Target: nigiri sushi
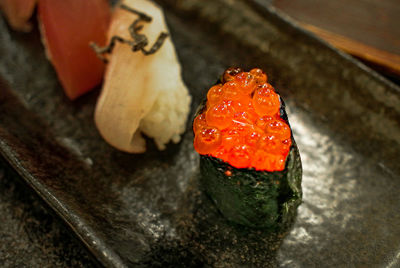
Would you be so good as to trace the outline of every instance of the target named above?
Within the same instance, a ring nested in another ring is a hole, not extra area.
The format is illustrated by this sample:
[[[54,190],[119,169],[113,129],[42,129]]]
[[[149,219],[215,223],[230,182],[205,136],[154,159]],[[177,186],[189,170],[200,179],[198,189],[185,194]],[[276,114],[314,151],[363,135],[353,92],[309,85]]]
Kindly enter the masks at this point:
[[[160,40],[160,34],[168,32],[162,10],[153,2],[146,0],[126,0],[120,3],[129,8],[116,8],[113,15],[111,24],[108,34],[109,40],[120,40],[113,44],[111,53],[107,58],[107,66],[102,91],[96,106],[95,115],[95,123],[101,135],[108,143],[120,150],[131,153],[142,153],[147,149],[142,133],[153,139],[159,150],[163,150],[170,141],[177,143],[180,139],[180,135],[184,132],[191,99],[181,77],[181,68],[177,58],[171,38],[166,38],[154,53],[145,53],[150,51],[152,46]],[[132,45],[133,38],[146,38],[146,49],[140,49]],[[147,20],[138,20],[139,14],[146,14],[145,17],[152,17],[151,21]],[[140,36],[132,36],[131,30],[140,30]],[[129,9],[137,11],[131,13]]]
[[[89,46],[90,42],[96,42],[101,45],[105,45],[107,30],[109,25],[111,14],[111,9],[107,0],[40,0],[38,3],[38,11],[39,21],[42,37],[48,57],[55,69],[66,94],[71,99],[75,99],[92,89],[101,83],[104,71],[104,63],[99,59],[94,51]]]
[[[267,83],[267,75],[260,69],[253,69],[249,72],[245,72],[238,68],[231,68],[225,71],[219,83],[211,87],[207,94],[207,98],[200,106],[193,122],[194,140],[194,148],[200,155],[201,181],[206,191],[214,201],[221,213],[230,221],[250,227],[275,229],[284,226],[292,220],[301,201],[302,193],[301,186],[302,170],[300,156],[288,121],[284,103],[271,84]]]
[[[99,59],[89,45],[90,42],[95,42],[101,45],[105,44],[107,31],[111,14],[111,8],[107,0],[0,0],[0,9],[4,14],[7,19],[10,26],[15,30],[28,32],[33,28],[29,21],[34,11],[37,3],[38,18],[43,42],[46,54],[49,60],[53,65],[57,73],[58,78],[67,96],[72,100],[82,95],[101,83],[103,77],[104,63]]]

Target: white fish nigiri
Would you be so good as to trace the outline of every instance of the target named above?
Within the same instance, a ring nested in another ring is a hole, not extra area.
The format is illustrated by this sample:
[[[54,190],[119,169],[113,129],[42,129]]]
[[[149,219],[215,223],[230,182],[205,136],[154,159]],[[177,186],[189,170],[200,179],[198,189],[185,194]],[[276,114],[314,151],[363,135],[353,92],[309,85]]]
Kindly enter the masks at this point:
[[[149,55],[144,55],[141,51],[133,52],[129,45],[117,42],[108,60],[102,91],[95,110],[95,122],[98,129],[104,139],[113,146],[122,151],[133,153],[143,153],[146,149],[145,141],[141,133],[153,138],[157,146],[161,150],[165,149],[165,145],[171,141],[177,143],[185,129],[191,99],[181,77],[181,70],[170,36],[156,53]],[[148,38],[149,43],[148,48],[154,43],[161,32],[168,32],[162,10],[153,3],[147,0],[126,0],[122,3],[153,18],[150,23],[142,23],[143,29],[139,32]],[[114,12],[108,35],[109,39],[116,35],[128,40],[132,40],[128,28],[138,16],[120,8],[117,8]]]

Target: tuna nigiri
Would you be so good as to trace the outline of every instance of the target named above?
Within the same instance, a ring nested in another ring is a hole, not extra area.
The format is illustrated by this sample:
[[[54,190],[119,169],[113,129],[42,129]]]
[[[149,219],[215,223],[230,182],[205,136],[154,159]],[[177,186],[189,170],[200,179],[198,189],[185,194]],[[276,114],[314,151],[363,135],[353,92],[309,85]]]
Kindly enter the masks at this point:
[[[38,5],[38,10],[42,33],[42,38],[47,49],[47,53],[57,72],[58,77],[67,95],[70,99],[74,99],[92,89],[102,81],[104,66],[102,61],[98,59],[94,51],[89,46],[90,42],[96,42],[102,45],[106,43],[106,35],[111,14],[110,7],[107,0],[39,0]]]
[[[132,153],[142,153],[147,149],[142,133],[153,139],[160,150],[164,149],[166,144],[171,141],[177,143],[180,139],[180,135],[184,132],[191,99],[181,77],[181,69],[173,45],[171,38],[167,38],[154,54],[148,55],[142,51],[133,51],[132,46],[123,41],[116,42],[108,59],[102,91],[95,110],[95,123],[100,133],[107,142],[118,149]],[[140,21],[140,34],[147,38],[149,50],[156,41],[162,32],[168,32],[162,10],[152,2],[147,0],[126,0],[121,3],[135,10],[145,13],[152,18],[151,22]],[[111,24],[108,34],[109,39],[117,35],[119,40],[132,40],[132,36],[129,31],[129,27],[139,16],[125,9],[116,8],[113,15]]]
[[[102,81],[104,66],[103,62],[97,58],[95,53],[89,46],[89,42],[95,42],[101,45],[105,44],[107,31],[111,14],[111,10],[107,0],[0,0],[0,9],[4,14],[12,28],[19,31],[28,31],[33,27],[28,21],[32,15],[37,3],[38,9],[39,23],[41,30],[42,39],[45,46],[47,56],[53,65],[66,94],[70,99],[74,99],[92,89]]]

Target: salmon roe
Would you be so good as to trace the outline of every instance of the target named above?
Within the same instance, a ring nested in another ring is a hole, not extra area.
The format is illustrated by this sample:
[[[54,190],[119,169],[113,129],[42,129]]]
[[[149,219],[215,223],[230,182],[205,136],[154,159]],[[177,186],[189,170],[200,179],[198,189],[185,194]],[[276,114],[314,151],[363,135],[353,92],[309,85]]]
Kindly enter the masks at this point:
[[[267,76],[260,68],[253,69],[249,72],[245,72],[238,68],[229,68],[224,73],[221,79],[223,83],[211,87],[208,92],[206,108],[196,117],[193,123],[193,130],[195,134],[194,147],[197,152],[203,155],[209,155],[220,159],[237,168],[253,168],[257,170],[280,171],[285,168],[286,159],[291,147],[291,131],[289,126],[280,116],[280,98],[271,85],[267,82]]]

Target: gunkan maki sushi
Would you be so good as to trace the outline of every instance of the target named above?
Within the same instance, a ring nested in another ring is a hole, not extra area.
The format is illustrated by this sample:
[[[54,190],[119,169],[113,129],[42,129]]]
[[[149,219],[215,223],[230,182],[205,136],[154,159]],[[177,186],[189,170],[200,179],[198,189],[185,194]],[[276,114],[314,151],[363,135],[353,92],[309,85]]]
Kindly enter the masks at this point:
[[[301,188],[302,170],[300,156],[288,120],[283,101],[272,85],[267,82],[267,75],[260,69],[252,69],[248,73],[238,68],[229,68],[224,73],[218,83],[210,88],[207,94],[207,98],[200,106],[193,121],[194,141],[194,148],[200,155],[201,181],[206,191],[213,200],[222,214],[230,221],[250,227],[274,229],[285,226],[292,221],[301,202],[302,194]]]

